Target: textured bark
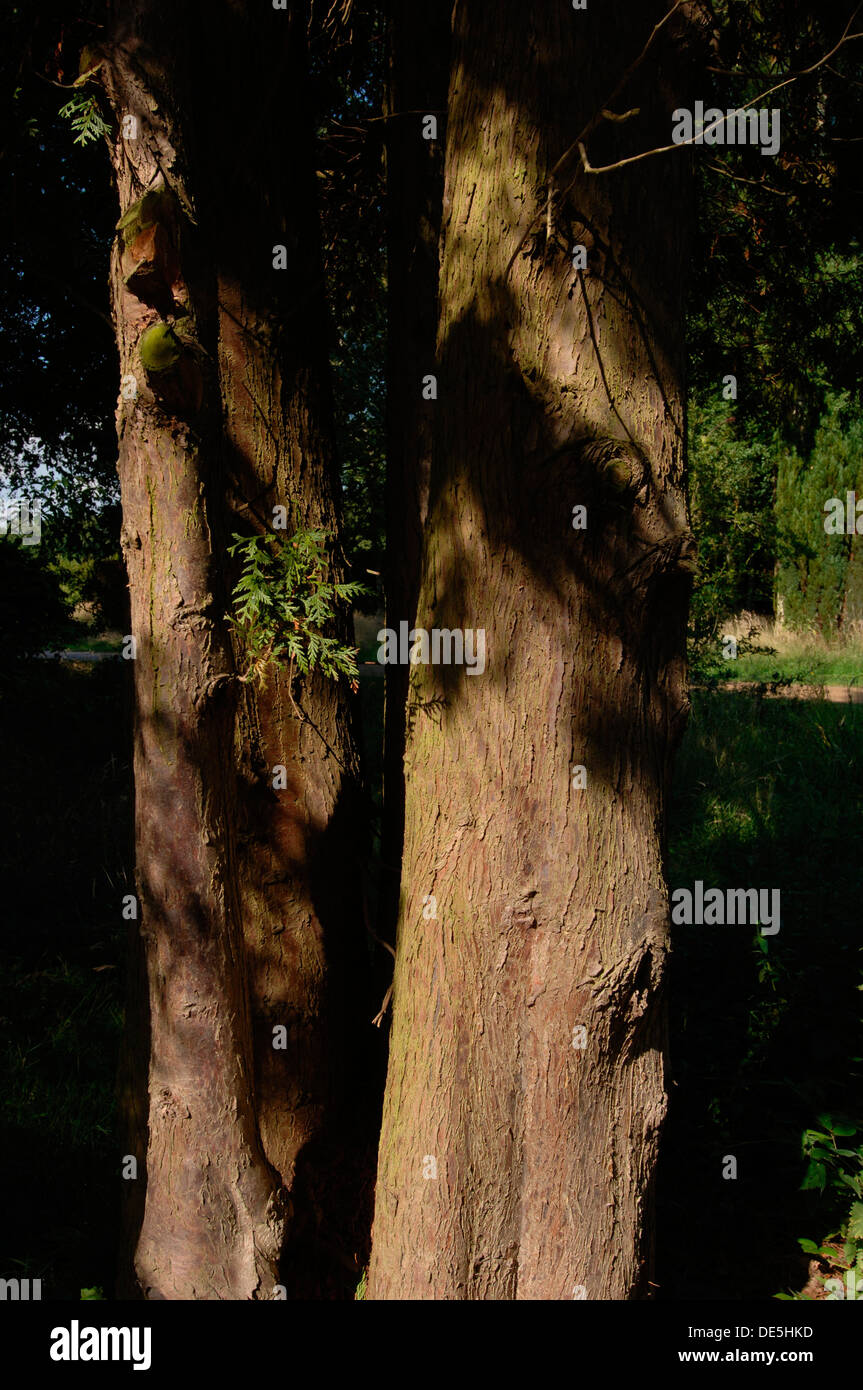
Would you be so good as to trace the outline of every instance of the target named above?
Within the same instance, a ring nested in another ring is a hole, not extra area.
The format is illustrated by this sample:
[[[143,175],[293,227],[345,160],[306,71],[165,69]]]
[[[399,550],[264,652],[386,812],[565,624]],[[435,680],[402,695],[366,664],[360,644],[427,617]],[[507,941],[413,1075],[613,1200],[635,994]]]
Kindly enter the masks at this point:
[[[682,273],[687,254],[688,151],[656,158],[604,176],[549,171],[609,96],[667,6],[534,6],[461,0],[453,8],[439,321],[440,430],[432,466],[417,626],[485,629],[488,657],[483,676],[454,665],[411,668],[406,761],[406,825],[391,1048],[380,1149],[369,1297],[461,1299],[630,1298],[644,1295],[650,1267],[651,1192],[665,1098],[662,983],[669,936],[663,854],[665,792],[671,757],[686,715],[684,631],[692,549],[685,508]],[[669,25],[619,99],[641,113],[622,126],[605,121],[588,142],[594,165],[668,141],[671,109],[682,101],[678,42]],[[588,270],[573,269],[572,246],[588,247]],[[587,531],[571,526],[577,503],[588,508]],[[587,767],[587,789],[572,788],[574,765]]]
[[[134,1262],[145,1298],[251,1299],[271,1297],[289,1230],[292,1198],[304,1240],[312,1225],[326,1239],[327,1201],[321,1178],[344,1078],[340,1064],[345,982],[361,930],[343,867],[357,773],[347,697],[336,683],[312,678],[296,693],[305,717],[297,718],[284,675],[271,673],[263,689],[238,681],[239,654],[226,619],[233,579],[224,552],[232,534],[271,527],[274,505],[286,504],[292,523],[336,529],[324,313],[306,129],[303,6],[254,13],[234,4],[132,0],[116,7],[101,76],[118,123],[112,159],[123,213],[148,191],[165,190],[143,225],[117,238],[111,259],[114,308],[123,378],[135,376],[138,397],[118,403],[123,530],[136,642],[136,830],[141,929],[147,949],[151,1043],[146,1207]],[[159,322],[174,325],[184,348],[170,368],[155,372],[144,334]],[[273,270],[273,245],[287,246],[290,270]],[[273,791],[273,768],[286,766],[288,790]],[[272,1048],[275,1024],[287,1027],[288,1049]],[[133,136],[123,130],[128,114],[138,122]]]

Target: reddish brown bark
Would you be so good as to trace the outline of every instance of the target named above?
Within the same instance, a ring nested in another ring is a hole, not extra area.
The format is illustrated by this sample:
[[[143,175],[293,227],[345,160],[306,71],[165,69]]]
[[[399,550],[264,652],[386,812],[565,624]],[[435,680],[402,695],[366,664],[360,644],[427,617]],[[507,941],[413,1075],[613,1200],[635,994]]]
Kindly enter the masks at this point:
[[[137,715],[135,760],[137,865],[142,931],[147,947],[151,1044],[146,1207],[134,1261],[145,1298],[267,1299],[280,1279],[293,1291],[329,1277],[321,1268],[338,1262],[338,1251],[307,1272],[280,1266],[292,1213],[303,1242],[333,1243],[332,1169],[344,1082],[342,1039],[353,1007],[345,993],[363,930],[345,869],[354,804],[356,765],[346,689],[316,676],[294,691],[304,717],[298,717],[283,673],[271,671],[263,689],[238,680],[243,659],[226,621],[233,579],[225,552],[232,533],[272,526],[274,505],[285,504],[293,525],[336,529],[326,362],[326,326],[306,128],[303,6],[248,13],[244,7],[135,0],[117,7],[100,72],[118,123],[112,154],[122,213],[151,191],[162,195],[115,244],[111,274],[122,377],[137,393],[118,404],[124,547],[131,590]],[[170,367],[155,371],[145,334],[159,323],[175,329]],[[273,246],[288,248],[290,270],[273,270]],[[273,1026],[287,1027],[288,1048],[273,1049]],[[273,769],[287,770],[287,790],[273,790]]]
[[[684,633],[691,551],[683,487],[683,270],[687,248],[688,154],[679,152],[602,177],[550,171],[608,97],[665,10],[659,5],[524,6],[463,0],[454,6],[438,338],[440,430],[432,464],[417,626],[485,629],[488,657],[484,674],[469,675],[465,667],[418,665],[410,671],[405,845],[391,1048],[379,1162],[369,1297],[461,1299],[630,1298],[644,1294],[649,1273],[651,1191],[665,1102],[662,986],[668,938],[663,862],[664,796],[671,755],[685,718]],[[681,99],[674,45],[666,31],[619,100],[641,112],[623,127],[606,121],[589,142],[594,163],[667,142],[671,110]],[[587,531],[571,526],[575,505],[587,506]],[[587,247],[587,270],[573,268],[573,247]],[[588,770],[585,790],[573,786],[575,764]]]

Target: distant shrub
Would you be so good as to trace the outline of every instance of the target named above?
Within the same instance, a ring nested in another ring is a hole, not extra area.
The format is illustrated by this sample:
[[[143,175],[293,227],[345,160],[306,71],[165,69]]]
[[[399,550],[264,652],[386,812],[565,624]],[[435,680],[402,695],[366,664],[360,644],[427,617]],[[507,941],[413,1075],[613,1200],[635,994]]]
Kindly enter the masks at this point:
[[[25,546],[14,536],[0,537],[0,669],[5,669],[22,657],[34,654],[62,638],[69,626],[69,616],[58,577],[44,566],[34,548]]]
[[[782,600],[784,623],[798,631],[813,631],[829,636],[843,631],[851,623],[863,619],[863,537],[856,534],[828,534],[825,530],[825,504],[832,498],[840,498],[844,507],[847,492],[853,492],[863,500],[863,416],[846,393],[829,395],[809,459],[803,459],[794,451],[785,452],[780,459],[777,481],[776,511],[778,528],[777,596]]]

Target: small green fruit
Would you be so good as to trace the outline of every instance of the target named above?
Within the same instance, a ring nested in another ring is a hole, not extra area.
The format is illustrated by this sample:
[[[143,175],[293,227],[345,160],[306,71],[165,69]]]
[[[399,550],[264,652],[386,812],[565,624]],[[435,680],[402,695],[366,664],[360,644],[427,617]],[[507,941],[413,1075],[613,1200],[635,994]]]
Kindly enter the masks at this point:
[[[163,372],[174,366],[179,360],[182,354],[182,345],[177,339],[171,326],[160,322],[145,331],[139,343],[139,352],[142,363],[147,372]]]

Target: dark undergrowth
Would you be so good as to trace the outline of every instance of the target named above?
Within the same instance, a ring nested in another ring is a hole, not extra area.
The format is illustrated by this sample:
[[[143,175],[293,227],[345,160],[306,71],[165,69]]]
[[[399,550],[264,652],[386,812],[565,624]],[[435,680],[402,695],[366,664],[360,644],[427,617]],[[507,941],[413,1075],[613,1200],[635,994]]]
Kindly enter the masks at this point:
[[[83,1289],[112,1289],[115,1258],[115,1235],[120,1206],[121,1154],[116,1132],[115,1081],[123,1008],[126,926],[122,919],[122,896],[132,891],[129,667],[124,662],[72,667],[54,662],[29,662],[4,674],[0,696],[0,818],[0,864],[2,916],[0,947],[0,1066],[2,1070],[0,1161],[7,1204],[2,1229],[0,1276],[41,1278],[43,1298],[79,1299]]]
[[[741,694],[695,693],[692,716],[677,767],[670,841],[669,886],[768,887],[781,890],[781,931],[768,937],[747,926],[678,926],[672,928],[671,1104],[663,1146],[659,1190],[657,1279],[661,1298],[765,1298],[807,1284],[809,1256],[801,1253],[799,1238],[821,1240],[845,1220],[854,1194],[849,1184],[800,1187],[810,1170],[802,1149],[803,1135],[825,1116],[851,1137],[837,1142],[852,1155],[861,1142],[863,1096],[860,904],[863,897],[863,707],[816,702],[766,701]],[[722,1177],[729,1157],[737,1159],[737,1178]],[[860,1175],[860,1162],[846,1156],[845,1168]]]
[[[670,886],[767,887],[781,890],[781,931],[767,939],[748,927],[674,927],[671,978],[671,1102],[660,1167],[657,1280],[660,1299],[772,1297],[781,1290],[800,1290],[810,1276],[799,1238],[822,1242],[846,1219],[852,1193],[833,1187],[800,1189],[807,1170],[801,1138],[826,1115],[844,1132],[862,1123],[860,902],[863,896],[863,707],[757,699],[745,694],[698,693],[677,768],[670,841]],[[124,662],[77,668],[28,662],[25,679],[3,685],[0,865],[3,910],[0,1045],[3,1066],[0,1157],[8,1210],[3,1224],[0,1276],[42,1278],[44,1298],[79,1299],[83,1290],[112,1292],[120,1202],[122,1147],[116,1133],[115,1095],[126,938],[120,903],[132,884],[129,670]],[[366,751],[374,779],[383,683],[363,691]],[[737,1179],[723,1178],[729,1156],[737,1159]],[[851,1153],[860,1142],[860,1131],[843,1142]]]

